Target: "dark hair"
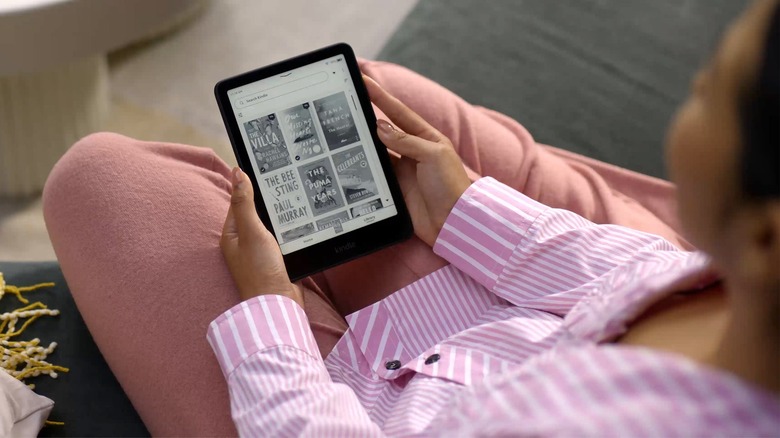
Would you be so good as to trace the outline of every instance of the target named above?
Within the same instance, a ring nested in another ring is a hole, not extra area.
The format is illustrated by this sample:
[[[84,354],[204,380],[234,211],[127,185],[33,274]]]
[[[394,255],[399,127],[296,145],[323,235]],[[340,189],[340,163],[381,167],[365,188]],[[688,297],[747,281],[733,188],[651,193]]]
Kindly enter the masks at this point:
[[[760,199],[780,197],[780,4],[774,9],[765,46],[763,60],[756,82],[743,97],[741,107],[741,126],[743,146],[742,165],[742,189],[747,196]]]

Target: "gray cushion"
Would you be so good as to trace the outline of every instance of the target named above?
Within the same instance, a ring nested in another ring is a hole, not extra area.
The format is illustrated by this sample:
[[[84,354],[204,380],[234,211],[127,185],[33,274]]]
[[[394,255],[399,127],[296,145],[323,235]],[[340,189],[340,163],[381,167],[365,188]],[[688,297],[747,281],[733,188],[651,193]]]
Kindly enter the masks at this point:
[[[69,373],[59,373],[57,380],[46,376],[33,377],[26,382],[36,384],[36,392],[53,400],[55,405],[49,419],[66,422],[64,426],[46,426],[39,436],[149,436],[148,432],[100,353],[81,317],[70,294],[68,287],[56,262],[30,263],[16,263],[0,262],[0,269],[8,284],[20,286],[43,282],[55,282],[55,287],[24,294],[32,302],[41,301],[50,308],[61,310],[61,315],[54,317],[42,317],[29,326],[19,339],[27,340],[37,337],[46,345],[54,340],[59,346],[49,358],[52,363],[70,368]],[[0,302],[0,312],[5,312],[22,306],[13,295],[7,295]]]
[[[667,125],[675,109],[685,96],[691,76],[715,47],[723,27],[743,9],[748,0],[524,0],[422,0],[412,11],[378,57],[407,66],[439,82],[471,102],[501,111],[523,123],[539,141],[655,176],[664,176],[662,146]]]

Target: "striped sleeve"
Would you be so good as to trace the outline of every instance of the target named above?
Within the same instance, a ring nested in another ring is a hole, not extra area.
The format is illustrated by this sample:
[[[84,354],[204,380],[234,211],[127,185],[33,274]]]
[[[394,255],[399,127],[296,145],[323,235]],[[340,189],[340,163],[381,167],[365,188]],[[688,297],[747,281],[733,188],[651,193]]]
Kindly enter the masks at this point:
[[[512,255],[536,220],[548,207],[504,185],[492,178],[487,177],[480,179],[471,185],[455,205],[442,228],[434,247],[434,252],[489,289],[494,288],[504,267],[508,264]]]
[[[492,292],[514,304],[565,315],[590,291],[597,289],[608,291],[618,290],[619,271],[632,272],[632,266],[650,262],[667,262],[680,257],[680,250],[661,237],[615,225],[597,225],[570,211],[550,208],[491,178],[482,178],[473,184],[461,197],[446,220],[434,247],[434,251]],[[611,287],[596,287],[603,282]]]
[[[332,383],[318,349],[303,309],[291,299],[278,295],[264,295],[242,302],[221,315],[210,324],[207,337],[228,383],[231,402],[231,413],[240,436],[382,436],[379,427],[373,423],[352,390],[345,385]]]

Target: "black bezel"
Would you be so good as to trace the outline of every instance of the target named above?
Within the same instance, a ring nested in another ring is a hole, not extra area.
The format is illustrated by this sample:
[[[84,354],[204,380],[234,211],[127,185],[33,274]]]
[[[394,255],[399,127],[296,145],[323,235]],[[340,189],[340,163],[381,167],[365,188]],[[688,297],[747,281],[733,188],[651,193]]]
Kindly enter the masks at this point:
[[[392,217],[283,256],[289,277],[293,281],[346,262],[410,238],[413,233],[412,223],[386,149],[377,136],[376,129],[369,129],[398,214]],[[273,232],[273,227],[261,196],[259,188],[234,112],[227,95],[229,90],[325,59],[341,54],[345,60],[368,126],[376,126],[376,119],[352,48],[344,43],[339,43],[261,68],[244,73],[218,82],[214,89],[218,106],[239,165],[243,171],[249,175],[254,188],[256,209],[260,218],[267,228]]]

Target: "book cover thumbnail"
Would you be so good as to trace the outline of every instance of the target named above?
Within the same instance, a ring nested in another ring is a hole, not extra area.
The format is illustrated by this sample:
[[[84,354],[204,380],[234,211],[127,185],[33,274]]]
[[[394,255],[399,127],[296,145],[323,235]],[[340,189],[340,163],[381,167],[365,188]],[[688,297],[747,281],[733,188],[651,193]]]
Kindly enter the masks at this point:
[[[350,219],[348,213],[345,211],[333,215],[319,220],[316,223],[318,230],[322,230],[330,228],[334,228],[335,232],[339,233],[343,231],[343,227],[342,224]]]
[[[310,220],[309,205],[301,191],[301,185],[298,175],[293,168],[268,176],[261,177],[258,181],[263,191],[264,198],[272,204],[273,210],[268,212],[274,214],[277,220],[278,225],[282,227],[286,227],[294,225],[301,222]]]
[[[330,150],[334,150],[351,144],[359,141],[359,137],[351,109],[344,92],[340,92],[333,95],[314,101],[317,114],[326,140]]]
[[[253,120],[249,122],[245,122],[244,125],[251,148],[259,169],[261,173],[269,172],[291,164],[291,160],[277,119],[275,113],[270,115]]]
[[[352,204],[359,201],[375,196],[377,193],[377,185],[372,174],[363,146],[359,145],[343,152],[335,153],[332,157],[338,178],[348,204]]]
[[[350,210],[352,217],[355,218],[369,214],[370,214],[382,208],[384,206],[379,198],[375,200],[371,201],[352,208]]]
[[[284,110],[280,114],[281,123],[291,143],[289,147],[291,157],[295,161],[302,161],[320,154],[323,152],[323,147],[315,128],[310,108],[309,102]]]
[[[340,208],[344,206],[344,202],[335,182],[335,175],[331,164],[329,158],[325,158],[300,166],[299,169],[301,179],[305,193],[311,207],[312,212],[315,217],[324,213]]]
[[[315,228],[313,223],[309,223],[290,230],[282,232],[281,236],[284,243],[290,242],[315,232]]]

